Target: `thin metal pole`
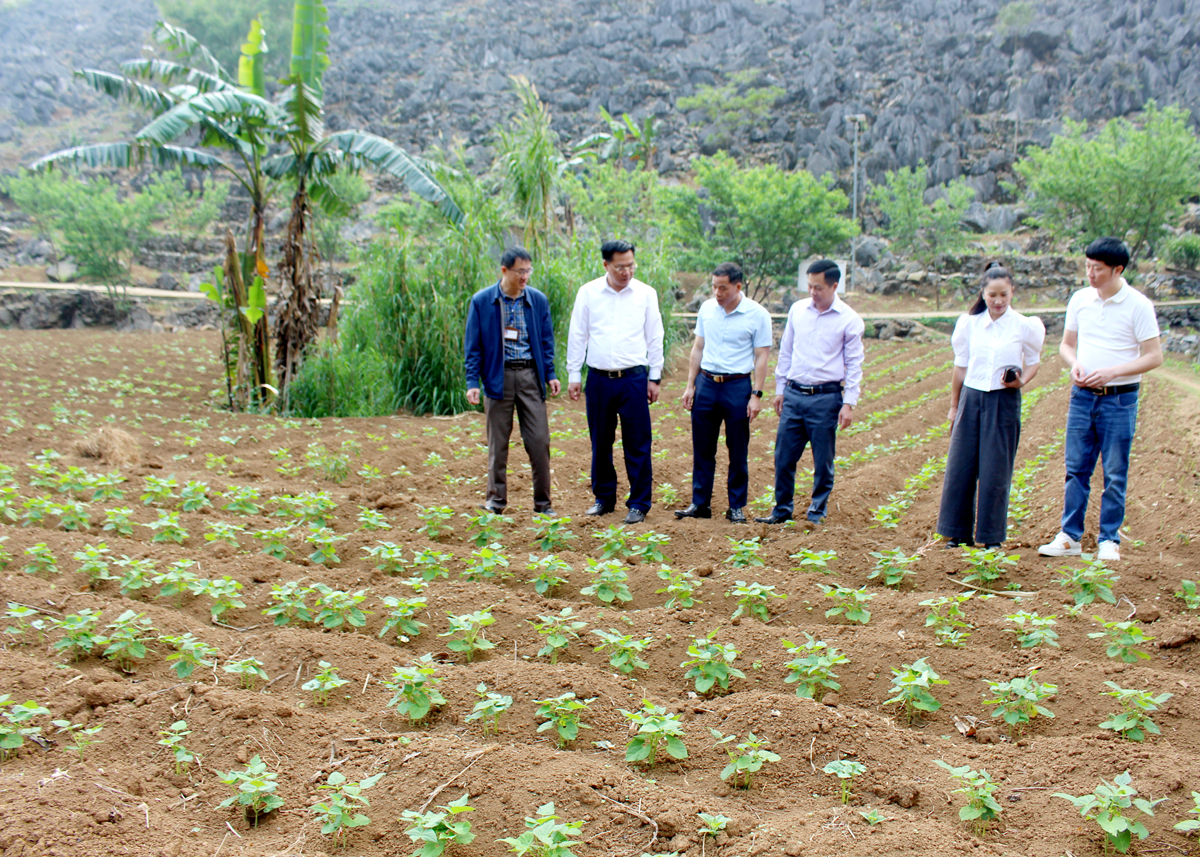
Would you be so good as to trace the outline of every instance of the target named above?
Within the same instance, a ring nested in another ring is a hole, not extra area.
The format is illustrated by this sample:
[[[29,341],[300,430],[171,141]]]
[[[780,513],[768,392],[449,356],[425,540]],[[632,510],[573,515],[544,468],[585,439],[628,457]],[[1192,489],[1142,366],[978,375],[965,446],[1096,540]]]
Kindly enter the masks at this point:
[[[855,225],[858,225],[859,172],[858,167],[859,148],[858,144],[859,132],[859,123],[856,118],[854,122],[853,159],[853,188],[852,215]],[[854,235],[851,242],[851,273],[850,292],[856,292],[857,264],[855,253],[858,235]]]

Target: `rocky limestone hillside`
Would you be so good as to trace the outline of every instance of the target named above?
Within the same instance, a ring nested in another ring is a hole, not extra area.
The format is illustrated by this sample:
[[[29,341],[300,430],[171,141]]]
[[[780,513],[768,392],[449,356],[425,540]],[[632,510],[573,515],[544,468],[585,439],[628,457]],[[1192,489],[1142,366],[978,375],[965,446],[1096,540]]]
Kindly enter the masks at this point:
[[[938,183],[966,174],[982,202],[1006,201],[999,181],[1008,176],[1015,146],[1047,143],[1063,114],[1092,122],[1137,111],[1148,99],[1184,105],[1200,116],[1200,0],[1096,0],[1033,2],[1034,17],[1014,32],[1001,31],[998,0],[575,0],[342,0],[333,0],[330,17],[332,66],[326,76],[330,127],[364,127],[416,150],[461,140],[480,165],[488,163],[487,143],[515,106],[507,75],[524,74],[537,84],[567,142],[598,129],[597,109],[658,117],[662,130],[657,167],[665,173],[687,168],[689,156],[723,145],[738,155],[823,174],[850,166],[852,129],[843,117],[862,112],[868,120],[859,145],[868,178],[925,159]],[[73,66],[88,65],[115,70],[116,61],[139,54],[156,14],[150,0],[37,0],[1,10],[0,147],[27,159],[69,141],[30,131],[68,121],[99,102],[69,77]],[[786,90],[767,121],[728,141],[697,114],[686,115],[675,107],[679,98],[749,67],[762,70],[760,81]],[[268,34],[275,50],[286,49],[286,33]]]

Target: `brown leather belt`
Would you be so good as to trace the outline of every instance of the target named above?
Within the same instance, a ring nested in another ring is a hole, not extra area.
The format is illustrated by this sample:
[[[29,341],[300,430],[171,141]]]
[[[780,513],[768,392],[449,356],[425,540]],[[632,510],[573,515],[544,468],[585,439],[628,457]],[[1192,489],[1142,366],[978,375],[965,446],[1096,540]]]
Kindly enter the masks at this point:
[[[751,377],[751,373],[727,374],[715,374],[705,370],[701,370],[703,376],[708,379],[718,383],[747,379]]]

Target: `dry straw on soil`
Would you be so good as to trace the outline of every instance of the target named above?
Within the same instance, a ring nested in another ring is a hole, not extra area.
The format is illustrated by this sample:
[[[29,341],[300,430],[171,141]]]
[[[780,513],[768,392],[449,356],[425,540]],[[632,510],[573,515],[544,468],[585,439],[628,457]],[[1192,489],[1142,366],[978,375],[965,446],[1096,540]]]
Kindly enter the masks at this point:
[[[105,426],[76,442],[75,447],[76,453],[86,458],[98,459],[100,463],[108,465],[126,466],[138,463],[141,457],[140,447],[136,439],[126,431],[108,426]]]

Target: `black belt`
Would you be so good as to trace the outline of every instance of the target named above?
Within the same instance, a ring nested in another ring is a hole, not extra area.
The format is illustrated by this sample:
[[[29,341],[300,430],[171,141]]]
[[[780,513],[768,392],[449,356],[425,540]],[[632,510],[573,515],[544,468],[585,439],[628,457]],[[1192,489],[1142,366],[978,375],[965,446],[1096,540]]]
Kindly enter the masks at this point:
[[[1126,393],[1137,392],[1140,385],[1136,383],[1124,385],[1110,386],[1097,388],[1091,387],[1080,387],[1080,389],[1086,390],[1097,396],[1117,395]]]
[[[627,377],[634,377],[646,374],[648,370],[646,366],[636,366],[624,369],[616,370],[605,370],[588,366],[589,374],[594,373],[600,376],[612,379],[617,379]]]
[[[505,361],[504,366],[507,369],[531,369],[536,367],[535,361],[528,359],[524,359],[522,360],[509,360]]]
[[[803,385],[788,379],[786,385],[804,395],[808,395],[834,393],[838,393],[842,391],[842,382],[832,382],[816,385]]]
[[[715,374],[706,370],[701,370],[703,376],[708,379],[718,383],[747,379],[751,377],[751,373],[725,374]]]

